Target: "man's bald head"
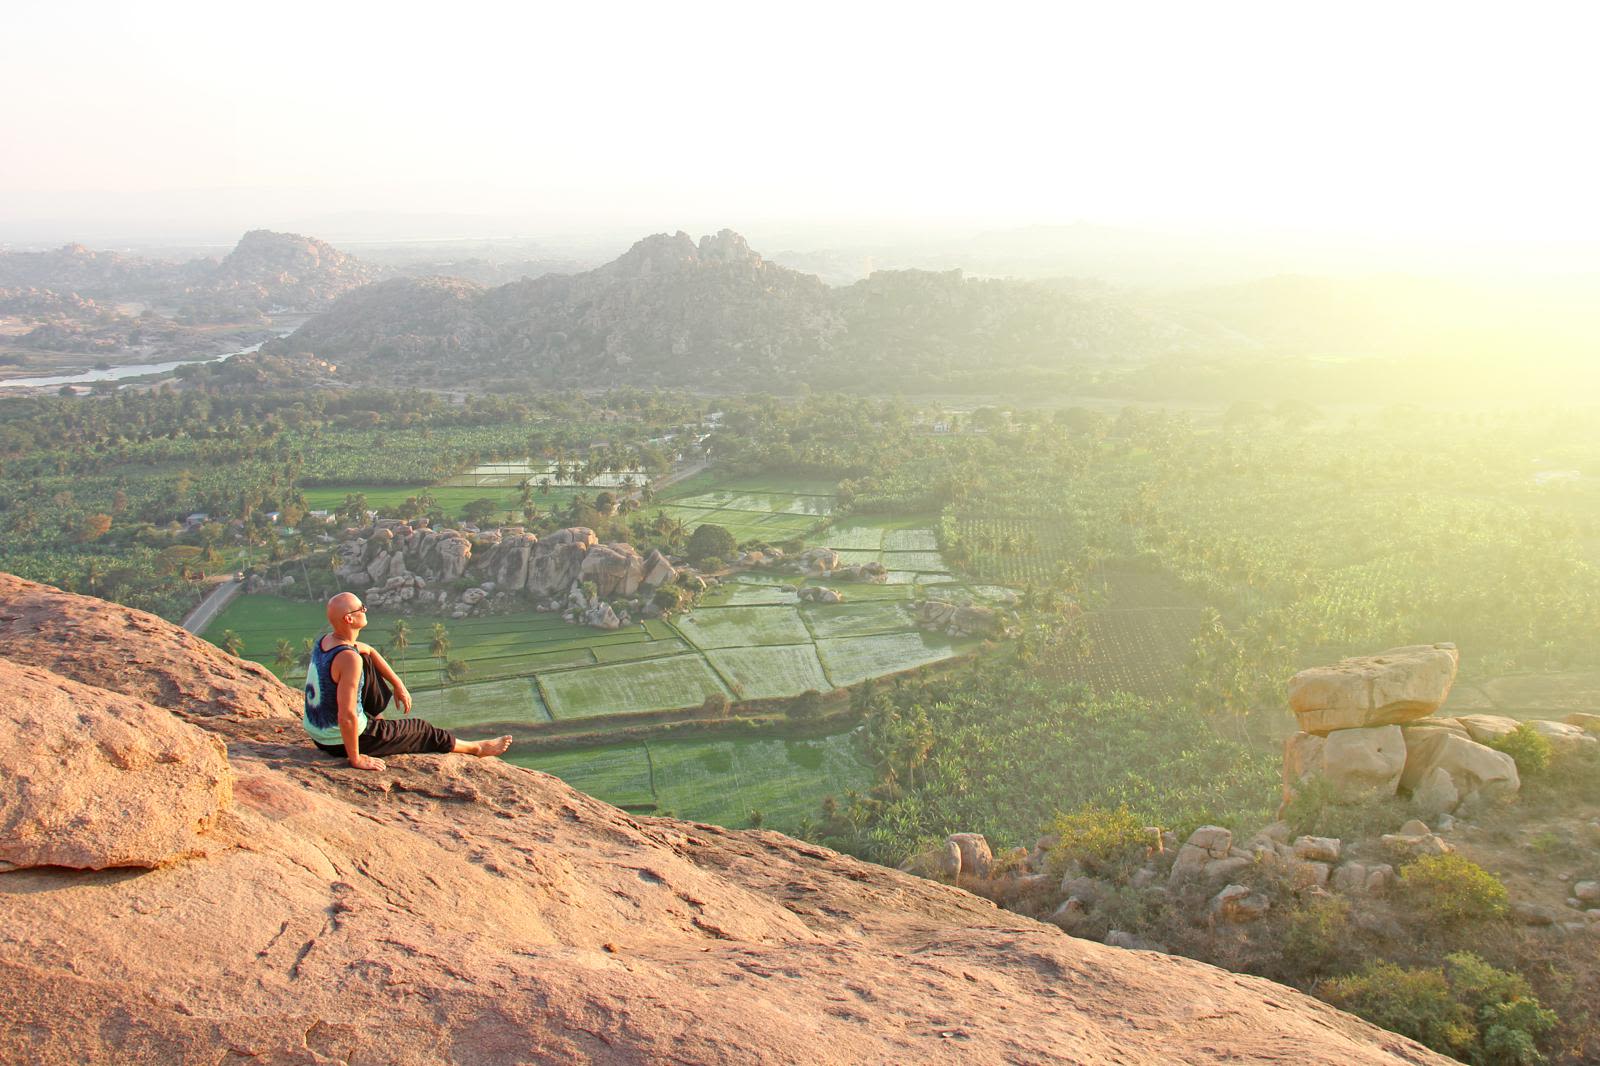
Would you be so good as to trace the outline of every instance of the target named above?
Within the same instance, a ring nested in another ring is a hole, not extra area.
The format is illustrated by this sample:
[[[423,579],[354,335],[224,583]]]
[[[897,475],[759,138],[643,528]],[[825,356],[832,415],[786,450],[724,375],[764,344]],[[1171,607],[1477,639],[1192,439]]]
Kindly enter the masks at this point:
[[[336,595],[329,600],[327,606],[327,618],[330,624],[340,627],[349,625],[348,617],[364,609],[358,596],[349,592],[343,592]]]

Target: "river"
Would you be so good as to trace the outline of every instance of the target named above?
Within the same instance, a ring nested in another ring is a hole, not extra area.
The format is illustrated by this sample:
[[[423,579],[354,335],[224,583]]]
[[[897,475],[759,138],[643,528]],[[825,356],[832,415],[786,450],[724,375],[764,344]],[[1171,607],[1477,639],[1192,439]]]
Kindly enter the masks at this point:
[[[209,356],[201,356],[163,362],[123,365],[62,375],[0,379],[0,389],[11,387],[28,387],[45,388],[66,385],[91,385],[95,383],[169,373],[185,365],[219,362],[237,355],[254,353],[264,345],[257,343],[246,347]],[[289,336],[309,315],[281,316],[269,327],[280,337]]]

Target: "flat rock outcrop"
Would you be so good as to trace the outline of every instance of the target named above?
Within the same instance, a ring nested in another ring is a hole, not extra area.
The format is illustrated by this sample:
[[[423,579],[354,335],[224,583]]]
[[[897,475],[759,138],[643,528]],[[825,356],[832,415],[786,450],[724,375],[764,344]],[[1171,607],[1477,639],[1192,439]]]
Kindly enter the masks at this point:
[[[1038,1062],[1377,1064],[1448,1061],[1288,988],[1185,959],[1079,941],[956,889],[857,861],[781,835],[630,816],[543,774],[469,756],[400,756],[382,773],[356,771],[314,752],[291,721],[213,714],[184,724],[226,743],[234,796],[203,832],[203,854],[135,873],[40,866],[0,873],[1,1062],[299,1063]],[[65,616],[106,615],[121,629],[118,641],[88,645],[103,675],[135,674],[184,637],[175,627],[134,630],[122,609],[55,592],[53,607]],[[57,684],[36,664],[15,669],[32,684]],[[84,796],[108,775],[98,764],[88,766]],[[235,684],[244,691],[257,679],[239,665]],[[0,772],[15,774],[11,749]]]
[[[1429,716],[1442,705],[1455,678],[1459,655],[1453,643],[1401,647],[1373,655],[1346,659],[1330,666],[1309,668],[1291,677],[1288,690],[1289,701],[1303,731],[1323,736],[1334,730],[1397,724]]]
[[[232,777],[222,739],[142,700],[83,685],[47,671],[0,659],[0,766],[4,767],[5,787],[0,790],[0,869],[51,866],[93,869],[128,866],[153,868],[203,849],[202,835],[231,800]]]

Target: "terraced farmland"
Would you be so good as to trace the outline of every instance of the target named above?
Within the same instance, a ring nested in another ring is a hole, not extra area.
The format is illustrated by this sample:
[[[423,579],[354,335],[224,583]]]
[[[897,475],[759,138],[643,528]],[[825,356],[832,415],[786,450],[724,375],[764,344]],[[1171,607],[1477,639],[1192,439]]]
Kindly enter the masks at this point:
[[[753,738],[655,741],[605,746],[575,751],[510,756],[513,762],[558,776],[582,791],[635,811],[661,813],[733,827],[751,826],[751,812],[761,812],[763,826],[793,831],[806,818],[815,817],[821,796],[870,787],[873,778],[855,731],[816,739]]]
[[[696,706],[712,695],[732,696],[703,656],[692,653],[668,658],[639,662],[598,665],[584,669],[547,672],[537,675],[539,686],[552,716],[558,719],[586,718]]]
[[[701,650],[727,647],[808,643],[811,637],[794,606],[731,606],[727,607],[703,607],[674,620],[675,629]]]
[[[814,645],[808,643],[765,647],[734,647],[708,651],[706,658],[737,697],[744,699],[783,698],[810,690],[827,691],[832,687],[823,671]]]
[[[659,509],[692,529],[702,524],[717,524],[727,529],[739,541],[752,540],[779,541],[803,536],[832,513],[835,485],[823,479],[778,477],[726,480],[702,475],[674,486],[651,509]]]
[[[892,585],[920,585],[950,583],[955,580],[938,548],[936,535],[927,525],[932,519],[917,520],[922,524],[907,525],[904,519],[892,523],[876,522],[869,519],[850,519],[829,528],[818,538],[824,545],[837,551],[846,565],[880,561],[889,571],[888,583]]]

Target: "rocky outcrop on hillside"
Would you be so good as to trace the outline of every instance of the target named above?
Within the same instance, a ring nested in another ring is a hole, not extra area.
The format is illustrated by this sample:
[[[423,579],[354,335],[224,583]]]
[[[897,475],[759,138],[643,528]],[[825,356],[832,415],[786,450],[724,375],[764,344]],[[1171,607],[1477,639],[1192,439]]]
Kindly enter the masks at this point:
[[[1444,1059],[1284,987],[1188,961],[1078,941],[958,890],[870,865],[776,834],[629,816],[540,773],[466,756],[401,756],[380,773],[356,771],[311,749],[293,718],[195,714],[186,696],[142,675],[145,663],[170,664],[186,635],[108,603],[24,587],[32,618],[59,632],[121,634],[77,649],[81,673],[153,695],[147,700],[53,677],[59,646],[12,619],[8,583],[0,704],[7,721],[28,722],[39,686],[73,709],[72,736],[90,739],[128,730],[112,748],[81,756],[82,780],[35,805],[5,808],[5,839],[33,839],[49,827],[53,849],[103,849],[104,871],[52,864],[59,851],[9,854],[0,882],[1,1061],[16,1062],[308,1063],[807,1062],[1445,1063]],[[218,784],[203,803],[186,797],[178,774],[117,765],[137,732],[178,752],[225,751],[232,795]],[[138,796],[172,789],[170,811],[105,823],[93,818],[96,789],[121,790],[139,773]],[[270,707],[293,695],[271,676],[219,658],[209,664],[243,701]],[[117,849],[159,826],[127,867]],[[12,780],[19,753],[4,747],[0,772]]]
[[[246,314],[279,311],[319,311],[327,308],[339,296],[379,279],[380,271],[316,238],[264,230],[248,231],[203,283],[190,289],[186,302],[213,318],[234,319]]]
[[[379,519],[371,528],[354,532],[338,544],[335,574],[344,584],[365,590],[363,596],[371,606],[389,608],[410,604],[443,607],[458,619],[514,599],[531,603],[539,610],[568,612],[569,620],[616,629],[630,610],[649,613],[648,595],[678,577],[677,569],[656,550],[643,557],[630,543],[599,544],[596,534],[585,526],[558,530],[542,538],[515,526],[487,532],[429,528],[425,519],[414,523]],[[601,610],[603,601],[616,607]]]
[[[966,279],[957,271],[945,274],[911,271],[878,274],[846,289],[830,290],[817,278],[766,261],[732,230],[694,239],[682,232],[645,237],[617,260],[588,272],[535,278],[489,289],[460,288],[443,308],[438,293],[399,284],[382,294],[366,291],[347,297],[282,343],[345,364],[355,376],[377,376],[401,366],[416,379],[447,381],[469,372],[478,380],[537,377],[580,382],[600,373],[632,382],[783,383],[855,380],[867,373],[975,369],[974,353],[983,353],[983,366],[1054,365],[1078,359],[1163,354],[1199,343],[1192,328],[1158,318],[1100,286]],[[413,292],[428,310],[420,316],[403,308]]]

